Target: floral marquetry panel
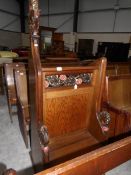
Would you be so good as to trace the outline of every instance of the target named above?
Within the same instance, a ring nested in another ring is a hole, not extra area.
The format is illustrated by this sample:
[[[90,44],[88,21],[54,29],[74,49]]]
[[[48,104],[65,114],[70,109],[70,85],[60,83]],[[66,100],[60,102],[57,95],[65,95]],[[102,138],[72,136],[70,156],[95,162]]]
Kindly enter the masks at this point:
[[[46,88],[53,87],[51,88],[56,87],[68,87],[78,85],[84,84],[88,84],[91,83],[91,74],[87,73],[81,73],[79,74],[67,74],[53,75],[49,75],[45,77],[45,84],[44,82],[45,88]]]

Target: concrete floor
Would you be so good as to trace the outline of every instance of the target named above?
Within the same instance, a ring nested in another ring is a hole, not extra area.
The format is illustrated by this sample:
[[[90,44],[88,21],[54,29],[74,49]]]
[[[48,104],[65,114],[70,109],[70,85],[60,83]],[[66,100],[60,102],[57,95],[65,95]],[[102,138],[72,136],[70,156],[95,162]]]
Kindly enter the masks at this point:
[[[13,118],[13,123],[10,122],[10,118],[9,116],[8,109],[5,96],[0,96],[0,175],[4,169],[12,168],[19,172],[18,175],[31,175],[33,174],[32,167],[31,169],[32,165],[29,155],[29,149],[26,149],[23,139],[20,132],[19,127],[17,116],[18,115],[14,115]]]
[[[7,104],[5,96],[0,96],[0,175],[1,175],[4,170],[8,168],[14,168],[18,173],[18,175],[33,175],[32,164],[30,159],[29,152],[30,150],[26,148],[21,135],[19,128],[17,116],[13,116],[13,123],[10,122],[10,121]],[[106,175],[131,175],[131,161],[129,161],[125,163],[106,173]]]

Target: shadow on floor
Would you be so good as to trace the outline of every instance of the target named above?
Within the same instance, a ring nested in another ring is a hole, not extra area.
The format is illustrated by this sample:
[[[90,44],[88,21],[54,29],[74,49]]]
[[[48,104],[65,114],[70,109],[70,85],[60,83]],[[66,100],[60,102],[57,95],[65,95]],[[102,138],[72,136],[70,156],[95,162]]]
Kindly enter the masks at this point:
[[[3,174],[6,170],[6,165],[0,162],[0,175],[4,175]]]
[[[17,174],[18,175],[33,175],[34,173],[32,167],[29,167],[23,170],[18,171]]]

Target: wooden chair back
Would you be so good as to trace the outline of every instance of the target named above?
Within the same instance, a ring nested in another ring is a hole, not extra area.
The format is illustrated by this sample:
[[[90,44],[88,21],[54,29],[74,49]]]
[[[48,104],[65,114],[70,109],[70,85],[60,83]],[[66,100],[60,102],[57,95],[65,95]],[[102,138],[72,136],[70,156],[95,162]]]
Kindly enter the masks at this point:
[[[119,108],[123,108],[129,106],[131,106],[131,75],[121,75],[117,76],[110,76],[108,79],[108,99],[109,103],[110,103],[115,106]]]
[[[131,75],[119,75],[115,76],[111,76],[107,78],[106,86],[107,98],[105,99],[106,103],[105,102],[106,109],[111,115],[111,122],[110,131],[110,136],[108,137],[111,137],[123,134],[129,132],[131,129],[131,87],[130,89],[131,83]]]
[[[87,128],[92,125],[91,120],[95,119],[96,113],[101,111],[101,98],[105,80],[106,66],[106,61],[104,58],[99,60],[87,67],[71,68],[66,68],[59,72],[55,69],[43,69],[43,79],[44,83],[43,90],[43,98],[44,102],[43,107],[43,120],[49,131],[50,138],[64,135],[68,133],[76,131]],[[81,84],[77,85],[74,81],[84,81],[84,76],[87,77],[87,83],[81,82],[77,82]],[[68,81],[72,81],[72,84],[69,85]],[[75,85],[76,87],[78,89],[75,89]],[[56,83],[55,85],[55,81],[57,81]]]
[[[131,72],[131,67],[130,63],[115,63],[112,65],[113,64],[109,64],[107,67],[107,76],[118,75],[130,74]]]
[[[29,128],[30,122],[29,107],[28,96],[27,79],[27,72],[25,68],[21,69],[22,70],[16,69],[15,72],[15,80],[17,96],[18,113],[18,117],[20,129],[24,140],[27,147],[28,147],[29,143],[28,144],[29,140]]]
[[[18,70],[18,68],[20,69],[24,67],[24,64],[20,63],[6,63],[5,65],[4,63],[5,78],[6,84],[7,96],[9,111],[10,117],[12,122],[12,116],[13,112],[12,110],[12,106],[17,104],[16,92],[14,78],[14,71],[17,67]]]

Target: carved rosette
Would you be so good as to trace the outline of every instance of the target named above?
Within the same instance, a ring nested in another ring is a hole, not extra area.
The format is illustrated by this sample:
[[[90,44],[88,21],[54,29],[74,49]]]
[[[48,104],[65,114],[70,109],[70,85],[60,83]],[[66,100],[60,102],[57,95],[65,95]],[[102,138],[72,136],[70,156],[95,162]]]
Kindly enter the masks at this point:
[[[46,76],[45,79],[45,84],[44,82],[45,88],[53,87],[51,88],[56,87],[67,87],[76,85],[87,84],[91,83],[91,74],[87,73],[82,73],[80,74],[69,74],[65,75],[65,74],[58,75],[54,75]]]

